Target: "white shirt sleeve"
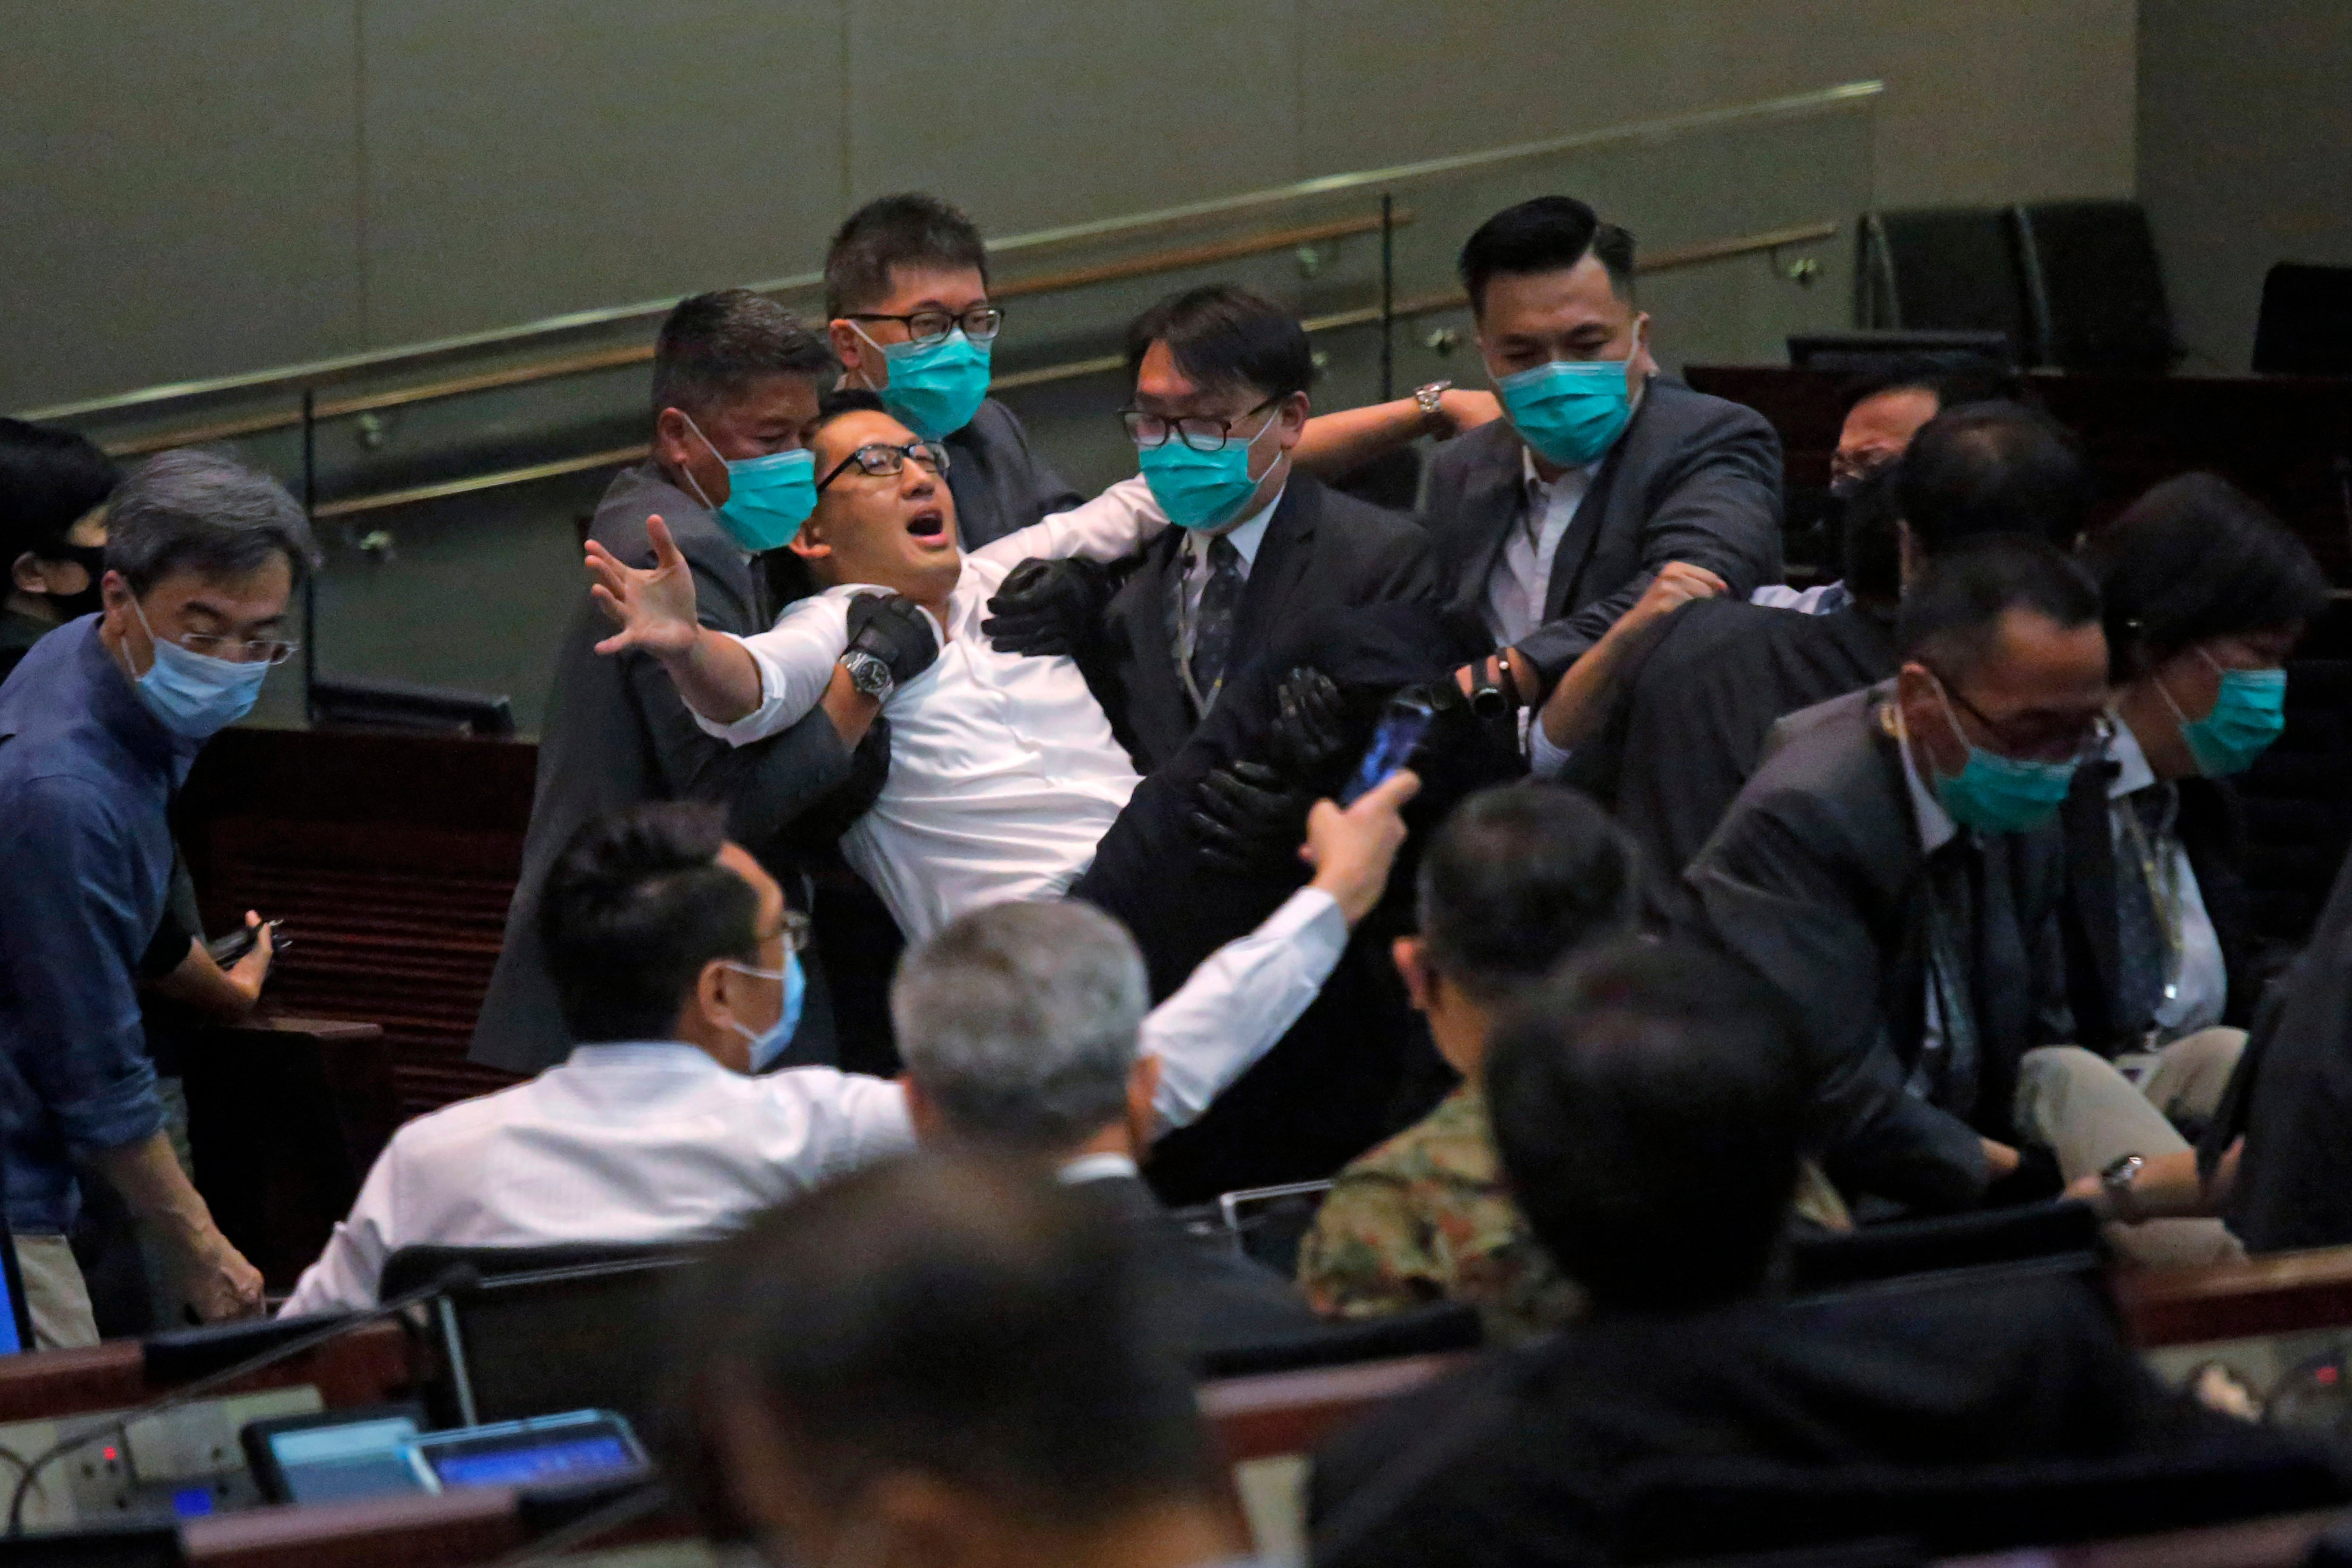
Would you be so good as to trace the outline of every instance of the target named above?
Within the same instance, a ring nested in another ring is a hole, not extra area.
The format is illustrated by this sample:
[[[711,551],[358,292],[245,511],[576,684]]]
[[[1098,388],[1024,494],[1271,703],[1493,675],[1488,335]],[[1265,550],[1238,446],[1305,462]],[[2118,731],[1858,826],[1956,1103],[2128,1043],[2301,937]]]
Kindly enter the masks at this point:
[[[383,1262],[399,1245],[394,1221],[401,1144],[396,1133],[369,1173],[346,1219],[337,1224],[320,1258],[307,1268],[278,1315],[283,1318],[375,1307]]]
[[[1546,780],[1557,779],[1565,770],[1572,755],[1572,750],[1559,747],[1550,742],[1542,721],[1541,710],[1531,710],[1533,715],[1528,726],[1527,750],[1532,776]]]
[[[848,592],[833,590],[789,605],[773,626],[751,637],[735,638],[751,656],[760,671],[761,703],[740,720],[723,724],[696,713],[696,722],[707,732],[739,747],[782,731],[815,709],[847,644]]]
[[[1161,1069],[1153,1104],[1164,1131],[1188,1125],[1201,1116],[1214,1099],[1264,1057],[1316,999],[1348,943],[1349,928],[1335,900],[1319,889],[1303,887],[1255,931],[1224,945],[1202,963],[1181,989],[1146,1016],[1141,1031],[1141,1047],[1160,1058]]]
[[[821,1181],[913,1150],[914,1138],[902,1085],[892,1079],[813,1067],[783,1070],[764,1079],[780,1094],[801,1098],[809,1110]]]
[[[1147,482],[1139,476],[1112,485],[1093,500],[1002,538],[971,552],[971,558],[1007,570],[1025,560],[1077,558],[1107,563],[1120,560],[1141,549],[1168,526],[1168,518],[1151,496]]]

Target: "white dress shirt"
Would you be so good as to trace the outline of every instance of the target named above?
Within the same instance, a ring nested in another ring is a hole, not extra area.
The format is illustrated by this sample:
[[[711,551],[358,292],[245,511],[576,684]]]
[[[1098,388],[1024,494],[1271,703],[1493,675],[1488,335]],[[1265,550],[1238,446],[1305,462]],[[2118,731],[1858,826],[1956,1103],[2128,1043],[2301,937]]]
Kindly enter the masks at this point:
[[[1184,540],[1185,563],[1182,584],[1185,626],[1196,625],[1199,603],[1212,571],[1207,554],[1212,541],[1221,535],[1213,530],[1189,530]],[[1273,514],[1280,502],[1283,491],[1278,489],[1273,500],[1245,520],[1223,531],[1222,536],[1230,541],[1238,554],[1241,579],[1246,583]],[[1192,649],[1188,647],[1179,650],[1180,658],[1189,660]]]
[[[980,631],[988,602],[1013,567],[1030,558],[1121,559],[1155,536],[1167,521],[1139,477],[1112,487],[1099,498],[964,555],[937,661],[884,702],[892,732],[891,768],[880,795],[841,840],[845,858],[872,885],[909,942],[919,942],[965,910],[1004,900],[1063,894],[1090,865],[1097,845],[1139,781],[1074,659],[999,652]],[[708,731],[740,745],[782,731],[815,707],[846,644],[848,600],[869,587],[843,584],[787,606],[772,629],[741,640],[760,667],[762,701],[750,715],[728,726],[697,718]]]
[[[2147,846],[2158,861],[2159,876],[2168,876],[2177,907],[2173,912],[2179,925],[2179,965],[2171,995],[2161,997],[2151,1019],[2167,1042],[2220,1023],[2227,1007],[2228,978],[2220,942],[2186,850],[2176,832],[2165,832]],[[2131,795],[2158,783],[2137,738],[2119,716],[2115,718],[2108,755],[2119,769],[2109,787],[2109,815],[2117,878],[2145,876],[2131,823]],[[2166,918],[2162,901],[2151,889],[2151,899],[2158,922]]]
[[[505,1090],[454,1103],[402,1125],[371,1170],[352,1207],[283,1309],[286,1315],[373,1306],[384,1259],[411,1244],[498,1247],[685,1242],[724,1236],[763,1209],[854,1167],[912,1147],[903,1090],[893,1081],[808,1067],[755,1078],[732,1071],[690,1044],[649,1042],[576,1046],[567,1061]]]
[[[1512,647],[1546,621],[1546,608],[1553,566],[1563,541],[1588,490],[1597,464],[1568,469],[1556,479],[1546,481],[1538,475],[1531,450],[1522,447],[1526,499],[1490,574],[1487,586],[1487,625],[1497,647]]]

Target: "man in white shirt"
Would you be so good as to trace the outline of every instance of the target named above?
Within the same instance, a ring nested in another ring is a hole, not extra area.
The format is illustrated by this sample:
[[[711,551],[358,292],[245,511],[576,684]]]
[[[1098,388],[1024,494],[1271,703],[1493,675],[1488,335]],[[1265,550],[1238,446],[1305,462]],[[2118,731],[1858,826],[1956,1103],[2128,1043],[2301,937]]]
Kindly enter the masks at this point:
[[[412,1244],[489,1247],[688,1242],[730,1232],[759,1210],[912,1143],[904,1093],[896,1082],[813,1067],[760,1075],[790,1041],[802,992],[797,951],[806,932],[772,879],[725,833],[716,807],[660,802],[600,818],[583,827],[551,872],[539,921],[565,1024],[579,1042],[567,1060],[520,1086],[446,1107],[402,1126],[370,1173],[352,1208],[283,1309],[289,1315],[373,1305],[385,1258]],[[1317,873],[1260,931],[1223,947],[1141,1026],[1144,1046],[1161,1064],[1152,1107],[1162,1127],[1185,1125],[1264,1053],[1313,1000],[1357,920],[1377,901],[1404,831],[1395,814],[1415,784],[1407,774],[1347,810],[1319,806],[1302,852]]]

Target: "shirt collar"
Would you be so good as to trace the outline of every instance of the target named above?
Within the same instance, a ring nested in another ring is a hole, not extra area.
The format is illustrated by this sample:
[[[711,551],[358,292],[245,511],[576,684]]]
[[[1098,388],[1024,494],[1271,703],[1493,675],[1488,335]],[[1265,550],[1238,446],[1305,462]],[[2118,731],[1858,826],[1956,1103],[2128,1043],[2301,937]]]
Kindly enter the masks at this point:
[[[2107,755],[2117,770],[2107,791],[2110,800],[2117,799],[2154,785],[2158,781],[2139,742],[2126,723],[2117,715],[2111,714],[2112,729]]]
[[[1139,1178],[1139,1167],[1129,1155],[1115,1152],[1099,1152],[1080,1157],[1063,1164],[1058,1173],[1058,1179],[1064,1185],[1075,1185],[1104,1180],[1125,1178]]]
[[[575,1044],[562,1066],[593,1070],[627,1066],[656,1065],[677,1068],[703,1068],[727,1073],[732,1072],[699,1047],[679,1040],[637,1040]]]
[[[1286,489],[1286,479],[1285,484],[1265,506],[1243,521],[1227,529],[1222,535],[1233,544],[1243,563],[1244,574],[1252,567],[1274,513]],[[1188,549],[1195,559],[1205,562],[1210,541],[1219,535],[1203,531],[1187,535]]]
[[[76,664],[88,686],[90,711],[138,757],[157,766],[184,771],[204,742],[182,739],[164,728],[139,695],[134,682],[100,636],[103,616],[93,616],[79,626],[61,627],[54,636],[79,636],[83,640],[76,654]]]
[[[1913,806],[1922,847],[1927,854],[1932,855],[1958,836],[1958,826],[1921,777],[1905,732],[1898,708],[1895,711],[1895,742]]]

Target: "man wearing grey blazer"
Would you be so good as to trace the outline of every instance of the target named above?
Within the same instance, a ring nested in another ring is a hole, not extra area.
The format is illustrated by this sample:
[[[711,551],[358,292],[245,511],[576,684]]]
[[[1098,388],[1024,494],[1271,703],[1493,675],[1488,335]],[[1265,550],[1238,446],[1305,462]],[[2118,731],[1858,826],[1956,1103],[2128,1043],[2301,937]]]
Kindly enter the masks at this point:
[[[1765,760],[1684,877],[1695,906],[1683,916],[1685,930],[1743,960],[1787,995],[1801,1013],[1813,1091],[1815,1140],[1830,1175],[1850,1197],[1868,1194],[1928,1212],[1966,1207],[2018,1164],[2014,1108],[2021,1059],[2028,1049],[2065,1039],[2063,959],[2054,921],[2065,874],[2056,810],[2079,760],[2104,745],[2106,665],[2096,590],[2072,560],[2037,538],[2000,535],[1969,541],[1932,561],[1906,592],[1898,631],[1902,667],[1894,679],[1785,717],[1775,726]]]
[[[1479,347],[1507,415],[1441,447],[1430,470],[1423,510],[1444,582],[1450,614],[1465,636],[1482,632],[1498,653],[1463,672],[1465,689],[1501,689],[1508,706],[1532,706],[1635,601],[1659,569],[1677,561],[1707,570],[1738,598],[1781,577],[1781,458],[1777,436],[1756,412],[1655,376],[1647,351],[1649,318],[1632,299],[1633,237],[1571,198],[1549,195],[1520,204],[1490,218],[1465,243],[1458,266],[1477,321]]]
[[[778,872],[793,858],[784,833],[805,811],[854,779],[870,790],[887,768],[887,733],[874,721],[878,705],[838,681],[824,704],[782,735],[739,749],[701,731],[657,662],[640,652],[601,658],[594,648],[613,629],[584,589],[576,589],[577,605],[562,644],[541,740],[533,805],[503,944],[473,1036],[469,1060],[531,1075],[564,1059],[571,1048],[536,931],[540,889],[554,862],[581,824],[629,805],[676,798],[719,802],[729,808],[729,834]],[[740,636],[765,629],[772,618],[754,550],[780,546],[814,500],[813,481],[789,454],[800,451],[833,363],[822,342],[770,299],[738,289],[686,299],[670,313],[658,340],[654,376],[656,427],[649,460],[618,474],[599,506],[589,536],[631,564],[653,564],[647,519],[662,518],[694,575],[702,623]],[[812,1013],[795,1037],[793,1064],[831,1060],[832,1042],[812,964]]]

